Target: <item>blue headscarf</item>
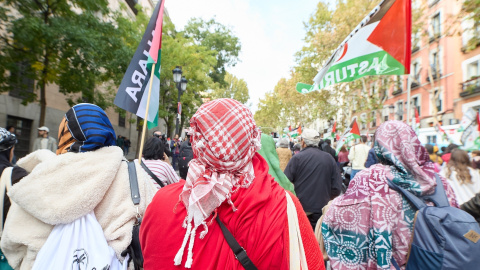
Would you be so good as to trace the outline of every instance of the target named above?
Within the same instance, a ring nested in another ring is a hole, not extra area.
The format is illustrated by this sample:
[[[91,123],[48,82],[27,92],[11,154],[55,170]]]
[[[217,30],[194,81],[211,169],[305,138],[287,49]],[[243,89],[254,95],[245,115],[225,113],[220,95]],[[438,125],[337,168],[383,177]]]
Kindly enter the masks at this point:
[[[59,143],[57,154],[68,152],[85,152],[92,151],[107,146],[112,146],[116,145],[115,140],[116,137],[115,132],[105,112],[99,107],[92,104],[84,103],[73,106],[65,115],[65,117],[60,126]]]

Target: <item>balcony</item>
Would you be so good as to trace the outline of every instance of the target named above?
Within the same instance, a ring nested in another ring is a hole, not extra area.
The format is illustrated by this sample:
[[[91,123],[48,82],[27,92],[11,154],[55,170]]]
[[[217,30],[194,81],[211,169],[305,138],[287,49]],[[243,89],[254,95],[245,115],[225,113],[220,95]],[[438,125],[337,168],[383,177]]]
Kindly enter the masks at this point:
[[[397,95],[401,94],[402,93],[402,89],[401,88],[394,90],[392,93],[392,95],[396,96]]]
[[[417,82],[413,81],[411,83],[411,89],[414,89],[420,86],[419,85]]]
[[[436,33],[432,36],[430,36],[429,41],[429,43],[432,43],[440,38],[441,34],[440,33]]]
[[[480,76],[477,76],[462,83],[461,84],[462,91],[460,94],[461,97],[466,97],[475,94],[480,93]]]
[[[436,80],[440,78],[441,77],[441,73],[439,72],[432,72],[432,76],[433,80]],[[430,82],[430,76],[427,75],[426,80],[428,82]]]
[[[420,47],[419,46],[415,46],[414,48],[413,46],[411,53],[413,54],[419,51]]]

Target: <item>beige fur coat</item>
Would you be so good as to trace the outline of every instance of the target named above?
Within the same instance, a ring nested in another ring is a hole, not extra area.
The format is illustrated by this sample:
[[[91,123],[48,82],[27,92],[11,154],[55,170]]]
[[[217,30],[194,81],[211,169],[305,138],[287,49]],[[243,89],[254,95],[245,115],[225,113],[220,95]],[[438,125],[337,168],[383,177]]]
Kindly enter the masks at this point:
[[[13,186],[8,194],[13,202],[8,214],[1,240],[1,247],[11,266],[15,269],[31,269],[38,253],[56,224],[69,223],[93,211],[104,232],[107,242],[115,251],[119,260],[124,261],[120,254],[130,244],[132,236],[132,229],[135,221],[136,209],[131,199],[127,164],[123,159],[123,153],[121,149],[115,146],[102,148],[93,152],[81,153],[68,153],[57,156],[48,150],[40,150],[32,153],[19,161],[18,165],[26,169],[30,174]],[[138,211],[143,215],[147,206],[151,201],[157,189],[153,185],[148,179],[142,168],[136,164],[141,200]]]

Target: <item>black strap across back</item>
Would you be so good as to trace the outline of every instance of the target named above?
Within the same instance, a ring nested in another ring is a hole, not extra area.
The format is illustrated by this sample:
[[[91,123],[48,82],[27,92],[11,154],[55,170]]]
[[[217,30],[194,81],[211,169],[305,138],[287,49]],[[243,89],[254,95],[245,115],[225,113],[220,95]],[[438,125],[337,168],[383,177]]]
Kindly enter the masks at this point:
[[[235,256],[235,257],[242,265],[246,270],[257,270],[256,266],[253,263],[248,256],[244,248],[240,246],[240,245],[235,238],[231,233],[221,221],[217,214],[216,219],[222,230],[222,232],[228,244],[232,250]]]

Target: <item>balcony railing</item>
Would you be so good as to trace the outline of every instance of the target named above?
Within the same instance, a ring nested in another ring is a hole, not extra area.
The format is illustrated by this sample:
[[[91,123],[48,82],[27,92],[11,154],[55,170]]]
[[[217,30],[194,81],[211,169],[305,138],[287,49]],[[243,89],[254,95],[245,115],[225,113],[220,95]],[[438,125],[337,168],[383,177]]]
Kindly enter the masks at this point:
[[[402,89],[401,88],[394,90],[392,93],[392,95],[397,95],[402,93]]]
[[[480,76],[476,77],[475,77],[462,83],[461,84],[462,91],[460,94],[461,97],[465,97],[473,94],[480,93]]]
[[[433,72],[432,75],[433,80],[436,80],[440,78],[441,76],[442,75],[438,72]],[[430,76],[427,75],[426,80],[426,81],[430,82]]]

